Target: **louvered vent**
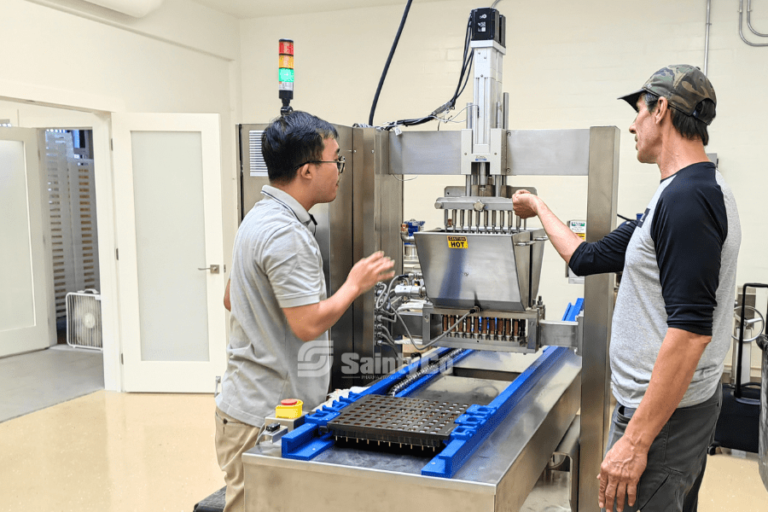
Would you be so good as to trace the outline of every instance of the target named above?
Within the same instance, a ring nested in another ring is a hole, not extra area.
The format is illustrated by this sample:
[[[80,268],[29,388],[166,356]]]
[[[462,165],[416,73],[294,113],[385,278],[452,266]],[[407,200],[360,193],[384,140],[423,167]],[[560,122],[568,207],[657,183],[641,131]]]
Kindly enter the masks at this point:
[[[87,290],[83,292],[71,293],[66,294],[67,338],[67,344],[74,347],[98,349],[102,349],[102,334],[101,301],[100,295],[94,290]]]
[[[268,177],[267,167],[262,154],[262,138],[263,130],[252,130],[249,132],[250,162],[250,176],[264,177]]]
[[[85,289],[99,289],[98,246],[96,224],[94,162],[73,145],[71,132],[63,130],[46,130],[46,165],[48,186],[54,285],[57,319],[65,316],[65,297],[67,293]]]

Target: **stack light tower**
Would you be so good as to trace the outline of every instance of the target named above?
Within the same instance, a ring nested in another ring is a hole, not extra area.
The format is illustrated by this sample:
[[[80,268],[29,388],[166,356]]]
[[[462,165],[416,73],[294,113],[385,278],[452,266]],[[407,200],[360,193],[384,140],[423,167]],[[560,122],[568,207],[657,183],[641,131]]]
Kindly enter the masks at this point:
[[[285,115],[293,110],[289,103],[293,99],[294,83],[294,44],[293,40],[285,39],[279,39],[279,97],[282,101],[281,115]]]

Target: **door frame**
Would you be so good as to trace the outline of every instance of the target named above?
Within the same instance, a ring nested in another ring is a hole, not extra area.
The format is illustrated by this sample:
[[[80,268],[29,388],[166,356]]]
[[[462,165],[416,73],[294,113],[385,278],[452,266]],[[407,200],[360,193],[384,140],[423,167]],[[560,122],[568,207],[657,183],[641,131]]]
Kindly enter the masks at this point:
[[[47,119],[37,117],[29,128],[87,128],[93,130],[94,168],[95,186],[97,201],[97,230],[99,242],[99,258],[102,301],[102,327],[104,384],[107,391],[124,391],[120,358],[121,350],[116,252],[115,211],[114,205],[113,166],[111,150],[111,112],[125,112],[124,102],[119,99],[65,90],[45,88],[29,84],[0,80],[0,99],[13,102],[28,103],[65,110],[80,111],[73,118],[78,120],[71,125],[66,124],[66,116]],[[92,122],[91,126],[82,126],[82,113],[86,113]],[[53,290],[49,289],[49,297],[53,298]],[[51,122],[55,124],[41,126]]]
[[[213,390],[214,375],[222,373],[226,367],[226,344],[218,346],[216,332],[221,328],[226,333],[226,314],[221,302],[225,286],[225,272],[206,273],[208,323],[208,361],[142,361],[140,345],[141,332],[139,304],[138,265],[134,184],[133,180],[134,164],[131,157],[132,131],[153,132],[200,133],[205,243],[205,260],[198,265],[218,264],[220,268],[226,268],[223,251],[223,242],[221,206],[221,116],[216,113],[120,113],[112,116],[112,133],[114,142],[113,167],[117,176],[115,184],[123,193],[119,201],[114,201],[115,211],[121,213],[116,223],[117,241],[122,260],[117,279],[126,285],[121,292],[121,315],[125,322],[121,325],[122,353],[125,359],[122,367],[123,389],[128,391],[153,392],[207,393]],[[200,387],[195,377],[198,371],[205,371],[214,369],[209,382]],[[205,169],[217,169],[218,173],[207,173]],[[129,157],[117,159],[116,154]]]

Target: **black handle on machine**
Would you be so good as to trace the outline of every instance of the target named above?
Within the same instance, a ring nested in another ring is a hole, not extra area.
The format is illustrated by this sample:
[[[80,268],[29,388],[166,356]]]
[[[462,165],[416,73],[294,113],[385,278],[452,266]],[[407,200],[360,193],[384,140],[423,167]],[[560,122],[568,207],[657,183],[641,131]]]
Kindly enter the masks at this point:
[[[742,292],[741,317],[739,335],[739,344],[737,350],[737,359],[736,382],[734,393],[734,398],[741,402],[753,404],[755,400],[744,398],[742,398],[742,386],[741,382],[742,362],[743,346],[746,304],[746,292],[748,287],[757,288],[768,288],[768,284],[752,283],[745,283]]]

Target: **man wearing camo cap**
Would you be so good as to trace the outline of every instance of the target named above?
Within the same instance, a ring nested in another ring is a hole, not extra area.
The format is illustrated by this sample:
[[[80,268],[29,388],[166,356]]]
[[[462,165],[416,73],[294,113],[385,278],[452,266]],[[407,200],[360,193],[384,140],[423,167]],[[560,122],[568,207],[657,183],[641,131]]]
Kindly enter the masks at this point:
[[[704,148],[709,139],[707,128],[716,114],[716,97],[712,84],[697,67],[686,65],[672,65],[655,72],[639,90],[622,97],[638,112],[628,131],[634,135],[639,162],[657,164],[662,181],[640,220],[627,222],[596,243],[585,243],[568,229],[539,198],[522,190],[514,195],[515,212],[524,218],[538,215],[555,248],[578,276],[624,271],[613,317],[610,351],[613,393],[617,401],[612,419],[607,452],[601,466],[599,506],[609,510],[696,511],[699,490],[722,401],[720,380],[730,343],[733,297],[741,230],[734,197],[715,165],[709,161]]]

